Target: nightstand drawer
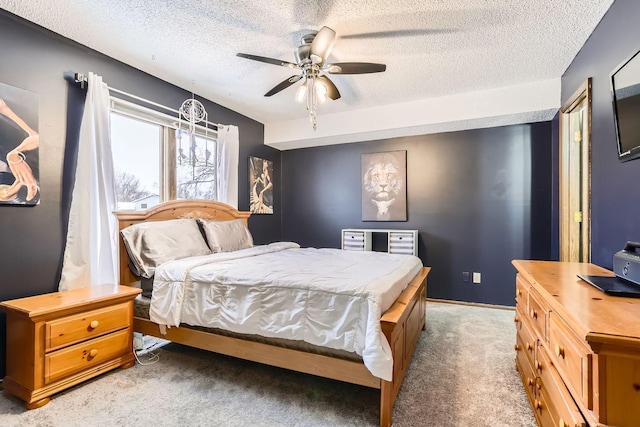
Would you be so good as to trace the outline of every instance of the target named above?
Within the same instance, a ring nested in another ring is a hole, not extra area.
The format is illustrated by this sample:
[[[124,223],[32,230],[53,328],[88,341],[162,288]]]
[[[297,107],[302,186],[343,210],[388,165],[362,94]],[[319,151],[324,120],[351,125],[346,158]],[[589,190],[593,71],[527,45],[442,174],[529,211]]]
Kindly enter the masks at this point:
[[[130,314],[131,306],[128,302],[117,305],[90,311],[76,315],[66,317],[52,321],[46,322],[46,352],[70,344],[102,335],[120,329],[128,327],[132,315]]]
[[[121,355],[128,351],[130,344],[130,331],[124,330],[109,335],[88,341],[45,355],[45,376],[44,380],[46,384],[77,372],[86,370],[110,359]]]

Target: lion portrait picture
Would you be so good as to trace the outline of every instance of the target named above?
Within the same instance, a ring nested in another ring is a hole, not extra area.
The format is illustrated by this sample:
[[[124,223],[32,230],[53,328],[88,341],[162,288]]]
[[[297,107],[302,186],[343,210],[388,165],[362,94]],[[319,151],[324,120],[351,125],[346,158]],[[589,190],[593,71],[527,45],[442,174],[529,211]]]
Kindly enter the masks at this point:
[[[362,221],[407,221],[406,204],[406,151],[394,151],[390,152],[363,154],[361,158],[362,164]]]

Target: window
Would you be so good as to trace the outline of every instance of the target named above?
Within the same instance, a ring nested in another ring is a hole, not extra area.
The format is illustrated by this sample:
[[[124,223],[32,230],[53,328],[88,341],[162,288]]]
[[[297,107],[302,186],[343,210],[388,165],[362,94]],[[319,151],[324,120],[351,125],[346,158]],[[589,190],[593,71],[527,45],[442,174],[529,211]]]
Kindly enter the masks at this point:
[[[216,200],[216,132],[201,126],[196,126],[194,132],[189,131],[188,124],[180,123],[179,119],[112,97],[111,122],[112,148],[114,160],[115,180],[118,210],[144,210],[166,200],[181,199],[199,199]]]
[[[216,200],[216,172],[213,166],[214,141],[197,134],[192,138],[186,133],[178,131],[176,137],[176,156],[177,160],[176,169],[176,182],[177,186],[176,199],[199,199]]]

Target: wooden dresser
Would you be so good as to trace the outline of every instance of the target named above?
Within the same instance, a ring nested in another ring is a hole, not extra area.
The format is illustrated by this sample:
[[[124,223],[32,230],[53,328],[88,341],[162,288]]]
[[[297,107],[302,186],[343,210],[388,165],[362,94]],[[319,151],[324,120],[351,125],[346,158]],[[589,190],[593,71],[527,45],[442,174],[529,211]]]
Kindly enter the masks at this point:
[[[131,367],[134,363],[132,343],[133,325],[133,300],[141,290],[136,288],[110,285],[103,285],[1,302],[0,306],[7,312],[7,356],[6,375],[3,381],[3,392],[6,396],[13,395],[25,401],[28,409],[38,408],[49,402],[51,395],[109,370],[119,367]]]
[[[578,274],[614,276],[612,272],[591,264],[517,260],[512,262],[518,271],[516,279],[516,364],[539,425],[545,427],[605,426],[634,427],[640,426],[640,299],[612,297],[605,294],[578,278]]]

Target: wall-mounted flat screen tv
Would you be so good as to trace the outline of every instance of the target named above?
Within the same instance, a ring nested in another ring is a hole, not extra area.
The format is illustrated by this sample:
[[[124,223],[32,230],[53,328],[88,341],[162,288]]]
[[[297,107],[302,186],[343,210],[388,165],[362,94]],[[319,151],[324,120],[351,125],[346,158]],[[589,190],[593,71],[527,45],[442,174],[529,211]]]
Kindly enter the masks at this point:
[[[619,157],[620,161],[625,161],[634,159],[640,157],[640,52],[637,52],[618,66],[611,74],[611,86],[615,124]]]

